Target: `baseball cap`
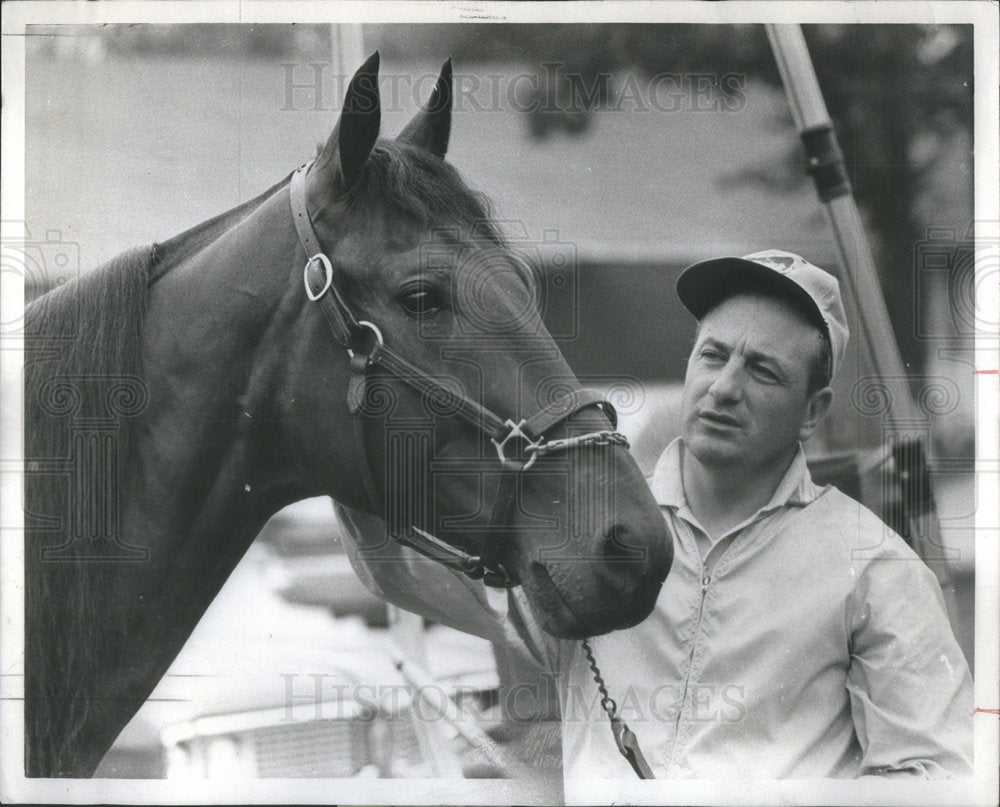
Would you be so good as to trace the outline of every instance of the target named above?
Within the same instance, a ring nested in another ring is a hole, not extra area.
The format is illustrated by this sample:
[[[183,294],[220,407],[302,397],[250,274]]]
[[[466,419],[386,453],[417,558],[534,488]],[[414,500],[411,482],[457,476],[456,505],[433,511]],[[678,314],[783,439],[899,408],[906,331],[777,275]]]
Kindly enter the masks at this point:
[[[831,346],[832,370],[834,376],[842,363],[849,336],[849,330],[838,281],[834,276],[793,253],[777,250],[766,250],[739,257],[724,257],[698,262],[685,269],[677,280],[677,294],[684,306],[699,320],[720,301],[736,294],[758,291],[783,293],[799,301],[816,325],[827,335]]]

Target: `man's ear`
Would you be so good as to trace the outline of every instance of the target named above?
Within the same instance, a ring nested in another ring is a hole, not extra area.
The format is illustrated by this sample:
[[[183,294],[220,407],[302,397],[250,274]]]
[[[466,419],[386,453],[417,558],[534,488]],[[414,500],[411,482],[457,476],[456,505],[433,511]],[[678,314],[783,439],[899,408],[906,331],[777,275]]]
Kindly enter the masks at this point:
[[[806,413],[799,431],[799,441],[804,442],[814,431],[829,409],[834,397],[833,390],[829,387],[824,387],[811,395],[807,403]]]

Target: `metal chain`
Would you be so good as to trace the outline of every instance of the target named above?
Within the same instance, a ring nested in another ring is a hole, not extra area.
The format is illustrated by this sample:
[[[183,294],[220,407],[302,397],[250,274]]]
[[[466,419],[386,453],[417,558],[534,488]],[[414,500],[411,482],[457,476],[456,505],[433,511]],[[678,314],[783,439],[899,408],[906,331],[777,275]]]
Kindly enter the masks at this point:
[[[542,443],[529,445],[525,450],[540,455],[585,445],[619,445],[629,449],[629,442],[624,435],[616,431],[599,431],[575,437],[553,440]]]
[[[583,639],[582,644],[601,697],[600,705],[612,720],[618,720],[618,707],[615,701],[610,695],[603,678],[598,667],[588,639]]]

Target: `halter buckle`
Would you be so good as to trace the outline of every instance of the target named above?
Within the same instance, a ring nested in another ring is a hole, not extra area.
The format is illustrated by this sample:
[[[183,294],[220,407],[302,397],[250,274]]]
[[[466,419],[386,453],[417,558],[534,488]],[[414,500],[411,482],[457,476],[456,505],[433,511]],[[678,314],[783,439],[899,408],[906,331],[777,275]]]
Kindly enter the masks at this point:
[[[527,421],[523,418],[518,424],[509,419],[504,423],[508,427],[508,431],[501,441],[490,438],[496,449],[499,460],[504,468],[517,471],[526,471],[533,465],[538,456],[538,450],[544,442],[544,438],[534,441],[522,430]],[[507,443],[514,438],[518,438],[526,442],[525,451],[530,453],[530,457],[525,461],[511,459],[505,456],[504,450]]]
[[[315,302],[325,295],[328,290],[332,287],[333,277],[333,270],[332,265],[328,257],[320,251],[307,260],[303,272],[304,282],[306,293],[310,300]],[[318,293],[314,294],[311,289],[309,281],[309,272],[310,268],[316,260],[319,260],[323,267],[325,275],[325,282],[322,288]]]
[[[359,320],[357,324],[361,327],[366,328],[372,333],[375,339],[374,350],[384,346],[384,339],[381,331],[376,325],[369,321],[365,320]],[[355,354],[354,350],[348,347],[346,351],[349,357],[354,358]]]

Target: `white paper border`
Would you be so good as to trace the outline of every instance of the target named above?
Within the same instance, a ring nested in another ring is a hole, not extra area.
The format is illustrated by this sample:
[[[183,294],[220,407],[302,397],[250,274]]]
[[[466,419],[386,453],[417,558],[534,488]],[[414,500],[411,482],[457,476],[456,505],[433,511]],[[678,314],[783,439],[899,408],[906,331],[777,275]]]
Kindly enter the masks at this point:
[[[2,220],[24,221],[24,32],[27,24],[312,22],[317,23],[670,22],[735,23],[746,22],[975,24],[975,149],[977,238],[995,262],[1000,241],[1000,203],[997,198],[998,156],[998,16],[994,2],[924,2],[917,0],[886,2],[624,2],[512,3],[270,1],[167,2],[7,2],[1,5],[3,86]],[[21,701],[9,691],[11,676],[0,677],[0,801],[78,803],[101,801],[119,803],[464,803],[499,804],[526,803],[517,782],[417,780],[258,780],[237,782],[142,780],[40,780],[23,778]],[[731,803],[995,805],[1000,719],[984,713],[975,719],[976,776],[973,782],[832,781],[724,782],[630,781],[580,783],[566,798],[584,803],[689,804]],[[998,633],[1000,552],[1000,439],[997,370],[1000,366],[997,334],[981,334],[976,344],[977,394],[976,638],[975,686],[977,707],[997,709],[1000,644]],[[20,463],[21,353],[5,344],[0,352],[3,424],[0,428],[0,497],[5,513],[0,539],[2,609],[0,673],[19,665],[23,645],[22,536],[10,527],[10,507],[19,508],[21,485],[13,463]],[[5,323],[23,308],[23,290],[5,281],[0,308]],[[1000,289],[978,283],[977,307],[994,317],[1000,308]]]

